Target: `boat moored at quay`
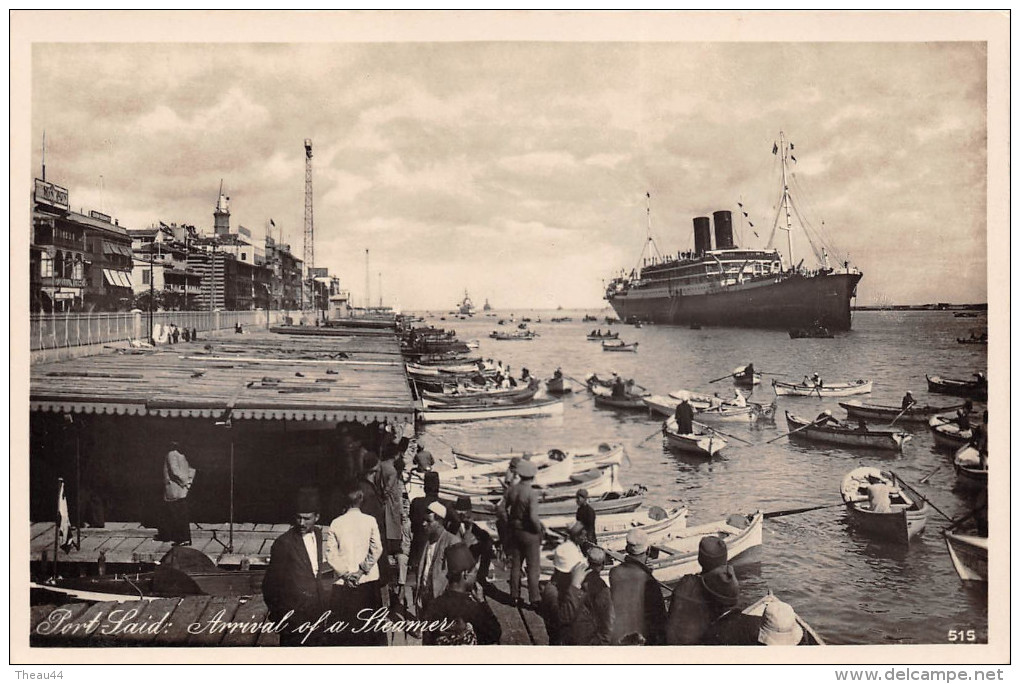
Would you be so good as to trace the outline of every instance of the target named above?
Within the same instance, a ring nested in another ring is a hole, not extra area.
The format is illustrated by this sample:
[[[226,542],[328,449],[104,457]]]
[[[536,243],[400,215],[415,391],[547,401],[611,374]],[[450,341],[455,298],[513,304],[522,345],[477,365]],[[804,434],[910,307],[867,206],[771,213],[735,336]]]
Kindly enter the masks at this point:
[[[790,330],[821,328],[836,332],[851,330],[851,303],[863,274],[844,260],[841,268],[830,267],[827,251],[810,240],[819,262],[818,269],[808,269],[793,258],[791,212],[797,213],[788,189],[786,165],[791,147],[785,139],[773,147],[774,154],[781,150],[783,166],[783,191],[780,207],[786,218],[785,227],[776,220],[766,249],[750,249],[735,245],[732,214],[728,209],[712,213],[716,240],[713,247],[710,220],[706,215],[694,218],[694,250],[673,255],[644,257],[643,266],[610,280],[604,296],[622,320],[636,320],[675,325],[708,325]],[[777,227],[788,232],[788,260],[771,246]],[[650,245],[657,252],[650,228],[645,249]]]

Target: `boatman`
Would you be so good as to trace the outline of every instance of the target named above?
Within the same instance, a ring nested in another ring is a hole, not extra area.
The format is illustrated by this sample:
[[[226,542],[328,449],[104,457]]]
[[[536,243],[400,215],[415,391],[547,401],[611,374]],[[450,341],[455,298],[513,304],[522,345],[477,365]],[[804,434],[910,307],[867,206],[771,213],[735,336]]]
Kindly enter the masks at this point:
[[[818,415],[814,421],[814,424],[818,426],[825,426],[827,425],[840,426],[840,421],[832,416],[832,410],[826,409]]]
[[[586,488],[582,488],[577,491],[576,496],[577,509],[576,514],[576,519],[583,527],[585,535],[584,541],[581,545],[582,551],[586,552],[593,546],[597,545],[596,526],[596,514],[594,509],[589,502],[589,494]]]
[[[624,398],[626,395],[626,386],[621,376],[616,376],[612,386],[611,393],[613,398]]]
[[[731,403],[735,406],[740,407],[746,407],[747,403],[745,398],[740,389],[736,388],[734,390],[734,398]]]
[[[916,403],[910,391],[907,391],[904,396],[901,403],[901,408],[904,413]]]
[[[678,434],[690,434],[694,433],[693,424],[694,410],[689,401],[689,395],[685,392],[680,395],[681,400],[676,409],[675,414],[675,418],[677,425]]]

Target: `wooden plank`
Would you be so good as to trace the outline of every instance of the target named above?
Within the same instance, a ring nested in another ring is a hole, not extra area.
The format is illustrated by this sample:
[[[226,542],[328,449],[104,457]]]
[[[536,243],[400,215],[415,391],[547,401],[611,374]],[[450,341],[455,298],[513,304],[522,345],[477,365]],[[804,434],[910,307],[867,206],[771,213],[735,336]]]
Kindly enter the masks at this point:
[[[233,622],[249,625],[252,630],[257,630],[258,626],[268,621],[268,608],[261,596],[259,596],[240,604],[233,618]],[[235,646],[253,646],[258,642],[259,631],[246,631],[242,630],[227,633],[220,643],[220,647]]]
[[[160,541],[150,538],[141,541],[141,543],[134,548],[131,553],[136,562],[154,562],[171,550],[172,546],[171,542]]]
[[[233,617],[239,606],[239,598],[221,597],[217,596],[210,599],[196,622],[206,627],[202,632],[188,635],[187,646],[217,646],[223,637],[222,632],[211,631],[208,627],[215,617],[216,621],[229,622]]]
[[[52,541],[54,526],[54,522],[40,522],[36,523],[32,523],[30,527],[30,540],[34,541],[38,538],[43,536],[49,533],[50,538]]]
[[[211,599],[207,596],[184,597],[172,615],[170,623],[167,629],[156,636],[152,645],[157,646],[183,645],[187,642],[190,635],[188,629],[193,624],[200,624],[198,621]]]
[[[112,624],[106,621],[112,610],[120,609],[123,604],[111,601],[93,604],[78,619],[75,623],[84,626],[85,632],[83,638],[89,646],[101,646],[115,643],[117,638],[105,635],[105,631],[112,629]],[[95,619],[95,626],[91,625]]]
[[[106,554],[106,562],[111,563],[127,563],[134,562],[132,554],[133,550],[143,541],[135,537],[125,537],[119,538],[115,537],[111,539],[111,544],[105,547],[100,551]]]

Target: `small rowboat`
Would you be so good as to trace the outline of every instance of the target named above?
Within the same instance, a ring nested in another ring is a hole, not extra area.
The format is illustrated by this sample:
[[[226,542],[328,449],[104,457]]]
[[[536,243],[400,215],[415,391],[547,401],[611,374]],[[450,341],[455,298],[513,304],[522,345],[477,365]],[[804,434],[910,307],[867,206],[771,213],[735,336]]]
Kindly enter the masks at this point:
[[[799,645],[801,646],[814,645],[825,645],[825,641],[821,637],[799,614],[795,614],[797,622],[803,630],[803,636]],[[745,615],[760,617],[764,617],[764,612],[768,604],[773,601],[778,600],[776,596],[770,591],[766,595],[746,608],[741,612]]]
[[[868,420],[874,420],[889,423],[895,419],[896,423],[927,423],[930,417],[936,414],[943,413],[959,408],[963,404],[943,407],[921,406],[913,406],[904,411],[901,407],[885,405],[863,403],[858,400],[845,401],[838,404],[847,411],[849,420],[861,418]]]
[[[639,343],[637,342],[627,344],[620,341],[613,343],[604,342],[602,344],[602,350],[612,352],[636,352]]]
[[[944,534],[948,551],[955,568],[962,581],[988,582],[988,541],[987,537],[961,534],[945,531]]]
[[[960,344],[966,344],[987,345],[988,343],[987,338],[957,338],[957,342]]]
[[[772,384],[777,396],[799,396],[828,397],[841,397],[868,393],[872,391],[873,381],[858,380],[850,383],[836,383],[819,386],[800,383],[796,384],[779,381],[773,379]]]
[[[770,420],[774,419],[776,408],[775,401],[770,406],[752,402],[748,402],[745,406],[739,406],[727,403],[697,411],[696,418],[703,421],[712,422],[748,422],[760,420]]]
[[[806,328],[797,328],[789,329],[788,334],[791,339],[816,338],[834,338],[834,334],[827,328],[823,326]]]
[[[682,539],[686,534],[688,509],[684,506],[667,512],[656,505],[642,511],[614,516],[608,521],[596,517],[596,534],[598,545],[604,549],[622,554],[625,550],[627,533],[633,529],[639,529],[646,533],[650,545],[662,545],[671,543],[675,539]],[[542,556],[541,567],[542,575],[547,577],[553,575],[553,549],[565,536],[565,530],[557,530],[558,527],[566,527],[574,521],[569,521],[563,526],[552,524],[548,521],[543,521],[549,534],[551,546]]]
[[[424,365],[411,362],[407,362],[405,366],[408,372],[419,375],[436,376],[440,376],[445,373],[460,374],[469,374],[482,372],[476,363],[456,363],[437,365]]]
[[[677,425],[675,419],[671,418],[664,423],[663,432],[668,448],[682,452],[711,458],[727,446],[727,442],[713,431],[684,434],[677,432]]]
[[[987,458],[983,468],[978,449],[968,444],[961,447],[954,455],[954,467],[959,485],[967,489],[978,490],[986,488],[988,475]]]
[[[423,423],[459,422],[516,417],[529,417],[538,416],[561,415],[563,411],[563,402],[558,399],[549,398],[536,400],[521,404],[485,407],[452,407],[428,408],[420,411],[419,416]]]
[[[455,474],[461,471],[467,471],[474,475],[496,474],[501,475],[506,472],[513,457],[526,458],[539,467],[551,462],[560,462],[568,460],[573,464],[569,472],[574,473],[590,469],[622,464],[625,453],[622,444],[612,445],[603,444],[606,450],[584,449],[579,451],[550,449],[546,452],[522,452],[498,454],[494,460],[474,461],[470,460],[454,448],[453,452],[455,469],[449,472]],[[472,454],[473,459],[479,455]]]
[[[597,496],[614,491],[620,491],[618,480],[619,465],[609,465],[602,468],[592,468],[586,471],[571,473],[565,480],[547,485],[537,483],[533,486],[538,493],[539,501],[556,501],[574,498],[578,490],[586,489],[590,496]],[[442,472],[440,478],[440,494],[446,497],[455,498],[460,496],[477,497],[484,499],[499,498],[505,489],[503,482],[495,477],[484,480],[482,484],[445,479]],[[408,483],[408,494],[411,499],[424,495],[423,478],[416,473]]]
[[[648,535],[650,543],[664,542],[680,531],[686,529],[688,512],[687,507],[679,507],[667,511],[657,505],[645,509],[626,513],[598,516],[595,523],[596,535],[599,545],[614,549],[624,549],[626,535],[631,529],[640,528]],[[555,532],[551,537],[556,537],[556,533],[565,536],[567,530],[576,520],[576,514],[541,518],[546,529]]]
[[[973,436],[972,430],[961,430],[958,424],[952,419],[940,416],[932,416],[929,421],[929,426],[936,446],[948,450],[956,450],[968,444]]]
[[[738,387],[746,389],[753,389],[753,386],[761,383],[763,377],[763,373],[756,373],[749,374],[745,372],[733,373],[733,384]]]
[[[490,390],[466,388],[457,393],[421,391],[423,404],[426,408],[443,407],[460,407],[493,406],[524,403],[531,400],[539,390],[539,384],[536,379],[532,379],[527,386],[507,389]]]
[[[550,379],[546,381],[546,392],[549,394],[563,394],[572,392],[573,388],[571,382],[563,376],[559,376]]]
[[[817,425],[810,420],[786,412],[786,418],[791,438],[800,437],[815,441],[846,446],[894,450],[901,450],[903,443],[913,438],[908,433],[895,429],[883,428],[862,430],[855,426],[849,426],[826,424]]]
[[[698,573],[701,569],[698,560],[698,546],[705,536],[718,536],[726,542],[728,562],[732,562],[746,552],[762,544],[763,513],[759,511],[749,515],[730,515],[726,519],[695,526],[688,526],[667,543],[650,545],[647,563],[657,581],[671,585],[685,575]],[[623,555],[607,548],[607,555],[617,562],[623,561]],[[601,573],[602,578],[608,583],[611,566],[607,565]]]
[[[537,333],[530,331],[526,331],[507,333],[492,331],[489,336],[490,338],[501,341],[530,341],[539,335]]]
[[[873,536],[901,543],[907,544],[925,528],[928,512],[928,504],[919,497],[917,502],[906,490],[910,488],[900,481],[893,473],[881,471],[876,467],[858,467],[846,475],[841,484],[840,493],[852,521],[858,529]],[[884,484],[890,487],[891,512],[879,513],[872,511],[868,498],[868,489],[871,484]]]
[[[646,409],[646,405],[643,400],[643,397],[632,395],[627,395],[620,397],[607,396],[600,394],[596,394],[594,398],[594,403],[597,408],[605,408],[631,410],[637,409],[642,411]]]
[[[615,340],[619,338],[619,331],[614,333],[606,333],[601,335],[597,335],[587,334],[587,341]]]
[[[987,401],[987,382],[958,380],[926,375],[929,392],[975,399],[982,401]]]
[[[453,453],[456,459],[476,463],[493,463],[506,466],[513,457],[529,456],[533,460],[545,458],[553,451],[560,451],[564,453],[573,454],[575,461],[593,463],[613,460],[618,456],[622,457],[624,450],[623,445],[618,443],[614,444],[602,443],[596,446],[573,447],[567,448],[554,447],[529,450],[502,452],[470,452],[454,449]]]
[[[593,496],[588,502],[596,512],[597,516],[606,516],[633,511],[640,507],[644,500],[644,489],[640,484],[637,488],[622,492],[609,492],[599,496]],[[566,499],[558,501],[546,501],[539,504],[539,514],[542,519],[558,516],[570,516],[572,520],[576,514],[577,505],[575,499]],[[495,507],[500,498],[494,498],[473,502],[474,512],[480,517],[490,518],[495,516]]]

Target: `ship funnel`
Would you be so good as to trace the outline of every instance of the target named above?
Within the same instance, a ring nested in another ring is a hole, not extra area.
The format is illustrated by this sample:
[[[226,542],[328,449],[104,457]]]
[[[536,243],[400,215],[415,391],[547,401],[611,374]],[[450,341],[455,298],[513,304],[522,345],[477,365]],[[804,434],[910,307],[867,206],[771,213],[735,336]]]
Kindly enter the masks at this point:
[[[713,216],[715,227],[716,249],[730,249],[734,248],[732,225],[731,212],[727,210],[713,212]]]
[[[695,252],[699,254],[711,250],[712,246],[710,219],[707,217],[697,217],[693,219],[694,228]]]

